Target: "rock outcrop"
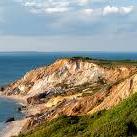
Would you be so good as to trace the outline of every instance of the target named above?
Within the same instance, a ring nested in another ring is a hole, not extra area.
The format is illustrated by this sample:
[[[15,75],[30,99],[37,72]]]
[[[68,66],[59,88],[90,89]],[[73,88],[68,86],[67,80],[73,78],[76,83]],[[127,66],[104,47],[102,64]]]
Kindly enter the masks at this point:
[[[136,64],[129,63],[115,62],[103,61],[93,60],[89,60],[77,58],[73,58],[71,59],[62,59],[58,60],[53,64],[49,66],[36,69],[29,72],[22,78],[13,83],[10,84],[6,87],[0,88],[2,89],[1,94],[13,97],[14,96],[24,99],[27,103],[27,110],[31,119],[31,126],[28,123],[29,127],[30,127],[36,125],[40,123],[45,119],[52,119],[61,115],[81,115],[92,114],[97,111],[102,111],[100,110],[108,109],[116,105],[126,98],[133,94],[137,91],[137,69]]]

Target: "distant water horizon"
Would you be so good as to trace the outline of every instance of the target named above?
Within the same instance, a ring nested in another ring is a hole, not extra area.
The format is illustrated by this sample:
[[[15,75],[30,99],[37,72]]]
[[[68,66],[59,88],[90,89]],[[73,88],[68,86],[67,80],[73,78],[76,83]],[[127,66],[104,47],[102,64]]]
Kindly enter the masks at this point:
[[[48,65],[52,63],[56,60],[61,58],[79,56],[83,56],[98,59],[117,60],[137,60],[137,52],[98,52],[94,51],[90,52],[91,51],[78,52],[72,51],[74,52],[33,52],[27,51],[29,52],[21,51],[19,52],[0,52],[0,86],[5,85],[22,77],[24,74],[32,69],[43,66]]]

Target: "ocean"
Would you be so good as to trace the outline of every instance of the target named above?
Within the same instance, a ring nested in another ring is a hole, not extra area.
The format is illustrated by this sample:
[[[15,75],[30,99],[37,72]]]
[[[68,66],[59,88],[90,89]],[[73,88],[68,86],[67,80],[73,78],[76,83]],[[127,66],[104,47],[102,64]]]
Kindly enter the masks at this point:
[[[57,59],[67,57],[80,56],[84,56],[94,58],[102,59],[121,60],[126,60],[124,59],[133,60],[137,60],[137,53],[127,53],[103,52],[48,52],[50,53],[46,52],[14,52],[8,53],[4,52],[6,53],[0,53],[0,86],[5,85],[20,78],[27,72],[32,69],[42,66],[47,65],[52,63]],[[0,130],[3,126],[3,122],[7,120],[7,119],[11,117],[15,117],[17,119],[21,118],[23,114],[22,114],[16,110],[19,106],[19,105],[16,101],[0,98]]]
[[[137,60],[137,52],[135,53],[127,53],[103,52],[52,52],[48,53],[40,52],[13,52],[9,53],[0,53],[0,86],[5,85],[21,77],[28,71],[35,68],[49,64],[50,64],[59,58],[69,57],[80,56],[84,56],[88,57],[101,59],[122,60],[128,59],[133,60]]]

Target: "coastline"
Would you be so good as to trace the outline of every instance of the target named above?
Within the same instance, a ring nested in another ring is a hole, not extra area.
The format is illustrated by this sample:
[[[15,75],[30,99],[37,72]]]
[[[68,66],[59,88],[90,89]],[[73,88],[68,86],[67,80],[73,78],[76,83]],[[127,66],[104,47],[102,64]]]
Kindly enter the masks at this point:
[[[23,116],[20,120],[16,120],[8,123],[5,123],[4,130],[3,128],[0,132],[0,137],[8,137],[17,136],[25,130],[26,130],[26,129],[30,123],[31,121],[31,116],[41,112],[43,108],[47,107],[46,106],[42,104],[40,105],[36,105],[35,107],[33,106],[34,107],[30,106],[30,108],[27,103],[26,99],[21,96],[15,95],[8,96],[4,95],[0,92],[0,97],[2,98],[9,99],[15,101],[22,106],[24,106],[27,108],[25,109],[22,111],[20,111],[24,114],[24,118]]]
[[[24,118],[24,119],[11,122],[6,124],[4,129],[2,129],[0,133],[0,137],[8,137],[17,136],[21,133],[25,126],[26,124],[27,126],[28,121],[29,123],[30,118]]]
[[[17,103],[23,106],[26,106],[27,104],[26,100],[22,97],[20,96],[15,95],[7,96],[2,94],[0,90],[0,97],[3,98],[4,98],[16,101]]]
[[[26,118],[27,113],[26,110],[23,110],[22,113],[24,114],[24,118],[23,116],[20,120],[11,121],[13,122],[4,123],[4,127],[5,128],[1,129],[0,133],[0,137],[5,137],[18,136],[21,132],[25,126],[29,122],[30,118]],[[22,106],[26,106],[27,104],[25,100],[25,99],[22,98],[18,96],[13,95],[15,96],[10,96],[2,95],[1,91],[0,93],[0,98],[10,99],[11,100],[15,101]]]

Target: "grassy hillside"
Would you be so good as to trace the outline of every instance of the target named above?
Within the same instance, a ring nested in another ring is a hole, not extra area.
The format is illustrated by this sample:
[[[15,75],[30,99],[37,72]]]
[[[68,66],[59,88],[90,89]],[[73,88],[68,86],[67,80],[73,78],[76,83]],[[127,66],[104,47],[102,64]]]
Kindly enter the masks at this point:
[[[20,135],[19,137],[133,137],[137,136],[137,94],[134,94],[134,95],[123,102],[118,106],[110,110],[106,111],[105,110],[97,113],[92,116],[80,116],[72,117],[62,116],[49,122],[46,122],[41,125],[30,132],[24,135]]]

